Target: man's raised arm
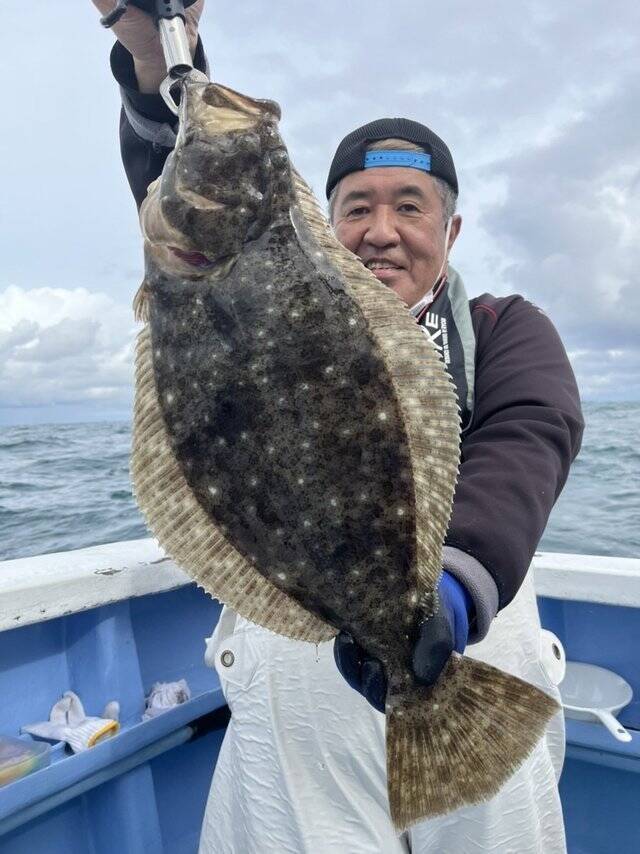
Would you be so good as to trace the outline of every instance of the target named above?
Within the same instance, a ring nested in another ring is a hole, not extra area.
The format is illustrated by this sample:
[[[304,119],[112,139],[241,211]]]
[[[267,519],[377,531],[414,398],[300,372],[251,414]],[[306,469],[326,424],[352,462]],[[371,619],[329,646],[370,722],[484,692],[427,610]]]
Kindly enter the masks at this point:
[[[120,120],[120,141],[122,160],[138,208],[144,199],[149,185],[161,172],[165,161],[175,142],[176,117],[167,107],[158,90],[160,83],[167,74],[158,31],[151,17],[135,7],[130,6],[122,17],[112,28],[117,41],[111,52],[111,68],[121,90],[123,105]],[[206,62],[203,47],[196,31],[205,0],[197,0],[186,11],[186,28],[195,68],[206,72]],[[115,4],[114,0],[91,0],[102,15],[108,14]]]

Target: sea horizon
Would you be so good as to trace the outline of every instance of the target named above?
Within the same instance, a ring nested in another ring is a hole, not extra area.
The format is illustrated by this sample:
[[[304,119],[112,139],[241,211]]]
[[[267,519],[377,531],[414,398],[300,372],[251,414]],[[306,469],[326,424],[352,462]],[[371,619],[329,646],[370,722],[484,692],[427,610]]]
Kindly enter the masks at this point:
[[[10,559],[150,536],[133,496],[129,475],[131,420],[127,416],[109,419],[5,425],[0,432],[0,560]],[[584,401],[586,427],[582,449],[572,467],[568,481],[554,508],[538,548],[543,551],[640,558],[640,450],[629,441],[629,426],[640,419],[640,401],[620,402]]]

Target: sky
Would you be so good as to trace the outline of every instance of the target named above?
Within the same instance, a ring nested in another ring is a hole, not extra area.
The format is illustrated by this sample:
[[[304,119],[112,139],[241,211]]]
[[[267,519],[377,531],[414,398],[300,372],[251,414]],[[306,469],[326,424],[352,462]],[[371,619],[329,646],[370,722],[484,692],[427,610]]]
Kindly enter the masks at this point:
[[[329,163],[339,139],[359,125],[382,116],[406,116],[427,124],[449,143],[458,171],[463,228],[451,258],[472,297],[487,291],[499,296],[518,292],[544,309],[559,330],[585,400],[640,400],[640,141],[640,4],[627,0],[520,0],[450,0],[446,3],[328,0],[308,6],[292,0],[232,3],[207,0],[200,28],[214,79],[253,96],[275,99],[283,109],[282,132],[294,162],[321,200]],[[102,29],[90,0],[63,3],[35,0],[3,9],[5,104],[0,149],[3,176],[0,200],[0,424],[130,418],[132,394],[132,357],[136,331],[130,303],[143,277],[142,246],[135,207],[121,165],[118,143],[119,94],[107,62],[113,35]]]

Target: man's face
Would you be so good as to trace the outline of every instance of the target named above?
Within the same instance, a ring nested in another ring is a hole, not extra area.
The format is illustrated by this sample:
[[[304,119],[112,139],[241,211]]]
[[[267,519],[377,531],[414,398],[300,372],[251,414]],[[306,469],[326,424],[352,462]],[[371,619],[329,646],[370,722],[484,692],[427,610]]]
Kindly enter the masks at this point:
[[[417,303],[433,285],[439,273],[445,254],[445,226],[441,196],[432,177],[414,168],[400,167],[380,167],[351,173],[340,181],[334,205],[333,226],[338,240],[348,249],[358,256],[380,281],[395,291],[409,307]],[[462,221],[457,215],[453,220],[449,242],[450,248],[458,234]]]

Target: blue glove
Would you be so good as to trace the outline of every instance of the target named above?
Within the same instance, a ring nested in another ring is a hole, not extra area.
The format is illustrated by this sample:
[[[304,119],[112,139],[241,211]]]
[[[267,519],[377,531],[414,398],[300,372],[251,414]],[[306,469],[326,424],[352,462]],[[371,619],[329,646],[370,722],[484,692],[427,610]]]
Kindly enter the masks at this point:
[[[412,666],[417,679],[426,686],[435,683],[453,651],[463,653],[467,644],[469,629],[469,616],[473,610],[473,602],[465,587],[445,570],[442,575],[438,588],[440,607],[438,613],[421,624],[417,641],[413,649]],[[364,696],[374,708],[384,714],[387,689],[387,681],[380,661],[368,655],[347,632],[339,632],[334,644],[334,655],[338,669],[349,685]]]

